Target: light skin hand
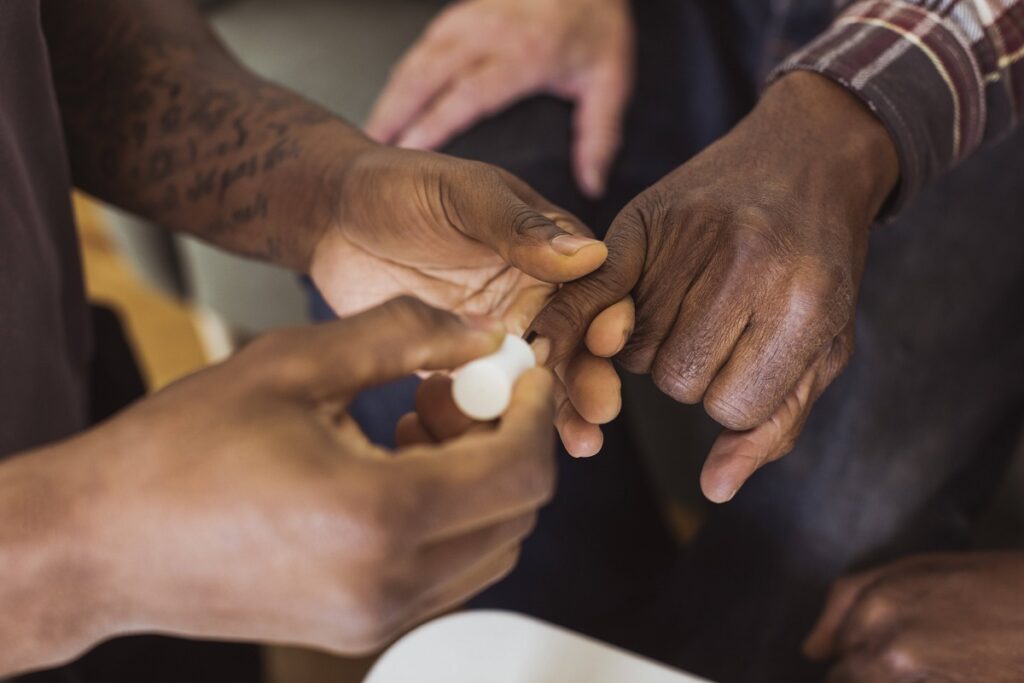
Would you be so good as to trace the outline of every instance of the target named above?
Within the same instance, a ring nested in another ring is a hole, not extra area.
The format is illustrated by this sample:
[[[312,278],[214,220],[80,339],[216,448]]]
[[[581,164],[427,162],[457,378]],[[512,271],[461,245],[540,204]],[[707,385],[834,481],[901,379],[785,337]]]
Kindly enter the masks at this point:
[[[726,502],[758,468],[790,451],[815,401],[841,371],[852,352],[854,311],[867,252],[869,227],[898,180],[898,162],[890,136],[874,116],[844,89],[815,74],[795,73],[772,85],[754,111],[726,136],[636,198],[615,219],[606,238],[610,257],[594,274],[565,286],[534,323],[535,331],[555,341],[552,356],[556,361],[578,345],[584,330],[589,338],[614,338],[613,330],[602,330],[600,313],[632,291],[636,307],[636,329],[618,358],[627,371],[650,374],[663,392],[684,403],[703,403],[709,415],[727,428],[712,448],[701,477],[702,489],[711,501]]]
[[[1010,683],[1024,678],[1024,598],[1020,589],[1024,581],[1024,554],[1016,553],[971,553],[922,556],[905,559],[884,567],[842,579],[833,588],[819,621],[805,643],[805,653],[816,660],[838,660],[827,679],[828,683],[902,683],[908,681],[933,681],[947,683]]]
[[[414,624],[457,605],[507,574],[515,563],[520,545],[554,488],[552,379],[545,369],[530,370],[517,384],[511,408],[498,424],[481,426],[464,437],[387,452],[370,444],[344,410],[347,402],[363,389],[416,370],[450,368],[497,349],[505,332],[500,324],[483,320],[464,321],[414,300],[400,299],[351,319],[316,327],[276,332],[249,345],[229,361],[173,385],[83,436],[0,465],[0,595],[6,608],[0,622],[0,675],[54,665],[111,636],[154,631],[192,637],[297,644],[347,654],[371,652]]]
[[[603,193],[609,169],[620,144],[623,114],[632,88],[634,31],[628,0],[462,0],[441,13],[399,63],[376,104],[365,130],[378,141],[422,149],[435,149],[476,122],[530,96],[546,92],[575,102],[573,167],[581,189],[593,198]]]

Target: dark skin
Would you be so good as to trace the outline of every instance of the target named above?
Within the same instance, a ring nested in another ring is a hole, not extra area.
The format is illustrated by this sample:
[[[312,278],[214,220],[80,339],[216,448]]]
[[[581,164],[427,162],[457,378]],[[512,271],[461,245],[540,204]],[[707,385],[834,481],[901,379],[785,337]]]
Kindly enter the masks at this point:
[[[0,650],[0,678],[65,662],[108,638],[146,631],[189,637],[298,644],[350,655],[373,652],[416,623],[450,609],[506,575],[515,564],[521,544],[554,488],[552,377],[548,371],[535,367],[516,384],[512,407],[499,422],[457,439],[387,451],[369,443],[345,408],[360,391],[420,369],[452,368],[499,348],[505,332],[501,325],[484,319],[465,320],[405,297],[353,317],[318,326],[276,331],[251,343],[230,359],[175,383],[91,430],[65,441],[6,459],[0,466]]]
[[[129,209],[175,231],[193,234],[223,248],[310,274],[335,311],[346,316],[409,293],[446,310],[499,317],[513,333],[521,333],[560,284],[592,271],[605,260],[606,250],[576,218],[547,201],[516,177],[488,165],[428,153],[396,150],[376,144],[346,122],[321,107],[246,70],[224,48],[189,0],[103,0],[84,7],[78,0],[44,0],[43,17],[76,185],[107,201]],[[601,448],[600,424],[613,419],[619,410],[619,382],[609,362],[583,353],[563,363],[558,373],[578,380],[559,384],[558,428],[570,452],[587,455]],[[613,315],[612,334],[619,335],[631,322],[623,315]]]
[[[0,469],[0,678],[61,663],[112,637],[142,632],[172,633],[188,637],[290,643],[352,654],[372,651],[414,624],[461,603],[509,573],[538,510],[554,493],[553,398],[560,392],[563,435],[598,429],[571,407],[580,394],[538,367],[519,379],[509,413],[463,438],[385,452],[369,443],[344,408],[362,390],[420,370],[453,368],[498,349],[508,329],[520,332],[560,283],[594,270],[607,255],[604,245],[586,237],[584,227],[515,178],[487,165],[379,146],[321,108],[244,70],[217,42],[194,7],[184,0],[42,0],[43,17],[76,185],[178,231],[189,232],[220,246],[312,274],[333,304],[355,315],[328,325],[276,332],[254,342],[227,361],[178,382],[90,430],[58,443],[3,458]],[[605,402],[618,410],[617,376],[612,384],[583,392],[590,415]],[[393,296],[413,291],[439,306]]]
[[[1012,683],[1024,678],[1024,553],[968,553],[914,557],[841,580],[833,588],[821,618],[805,643],[805,652],[814,659],[837,661],[826,681],[832,683]]]
[[[594,274],[565,286],[535,321],[533,329],[553,342],[553,359],[573,354],[600,313],[632,291],[636,307],[636,327],[627,341],[612,349],[594,349],[592,328],[585,343],[597,355],[614,354],[629,372],[649,373],[664,392],[683,403],[703,403],[710,416],[727,428],[711,450],[702,475],[702,488],[711,501],[727,502],[757,468],[784,455],[792,448],[814,402],[841,371],[852,352],[853,320],[871,223],[898,181],[898,163],[892,141],[879,121],[848,92],[820,76],[796,72],[770,87],[757,107],[733,131],[633,200],[614,221],[607,236],[609,259]]]

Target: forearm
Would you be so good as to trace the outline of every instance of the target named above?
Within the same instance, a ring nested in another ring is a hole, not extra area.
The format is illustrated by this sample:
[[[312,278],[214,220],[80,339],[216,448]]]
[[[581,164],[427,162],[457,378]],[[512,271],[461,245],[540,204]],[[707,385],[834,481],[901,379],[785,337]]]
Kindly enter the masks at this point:
[[[74,467],[64,467],[67,458],[80,454],[78,441],[15,457],[0,464],[0,606],[0,680],[10,674],[53,665],[71,658],[109,635],[106,631],[114,611],[110,603],[115,599],[105,587],[104,571],[99,560],[100,549],[88,539],[93,535],[83,505],[101,495],[100,491],[84,491],[76,480]]]
[[[141,214],[173,230],[191,233],[225,248],[301,270],[307,269],[311,250],[336,208],[333,190],[348,161],[371,144],[357,130],[319,106],[258,77],[239,65],[215,38],[201,15],[188,0],[104,0],[85,5],[78,0],[50,0],[44,3],[44,19],[76,185],[104,199]]]

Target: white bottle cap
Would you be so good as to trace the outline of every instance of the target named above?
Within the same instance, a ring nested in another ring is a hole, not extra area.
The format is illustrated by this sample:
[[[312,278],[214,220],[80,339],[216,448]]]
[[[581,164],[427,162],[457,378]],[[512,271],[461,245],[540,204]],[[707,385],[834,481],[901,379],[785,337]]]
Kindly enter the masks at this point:
[[[514,384],[523,373],[537,364],[533,351],[527,342],[515,335],[507,335],[499,351],[493,354],[468,363],[454,373],[452,389],[454,402],[464,414],[478,421],[489,421],[500,417],[510,405]]]

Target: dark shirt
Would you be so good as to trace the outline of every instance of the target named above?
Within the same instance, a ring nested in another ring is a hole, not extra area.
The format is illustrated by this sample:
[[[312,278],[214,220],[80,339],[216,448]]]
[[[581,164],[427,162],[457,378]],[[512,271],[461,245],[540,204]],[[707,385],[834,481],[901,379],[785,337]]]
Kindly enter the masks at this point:
[[[65,437],[86,426],[86,386],[90,340],[77,243],[70,204],[70,174],[39,12],[39,0],[0,0],[0,457]]]

